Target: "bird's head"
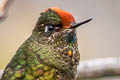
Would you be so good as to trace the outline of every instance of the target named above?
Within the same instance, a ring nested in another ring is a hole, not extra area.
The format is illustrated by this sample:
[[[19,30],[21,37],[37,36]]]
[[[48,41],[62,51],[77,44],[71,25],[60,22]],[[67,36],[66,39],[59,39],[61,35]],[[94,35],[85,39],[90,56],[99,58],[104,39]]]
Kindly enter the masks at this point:
[[[40,14],[41,16],[39,18],[35,28],[33,31],[35,33],[39,33],[39,34],[44,36],[44,37],[48,38],[52,37],[52,39],[56,39],[54,37],[56,36],[57,39],[57,36],[62,35],[69,35],[66,33],[69,33],[74,32],[77,27],[81,25],[90,21],[92,19],[89,19],[85,21],[78,23],[76,23],[74,17],[72,16],[73,15],[61,9],[54,7],[51,8],[49,8],[45,10]]]

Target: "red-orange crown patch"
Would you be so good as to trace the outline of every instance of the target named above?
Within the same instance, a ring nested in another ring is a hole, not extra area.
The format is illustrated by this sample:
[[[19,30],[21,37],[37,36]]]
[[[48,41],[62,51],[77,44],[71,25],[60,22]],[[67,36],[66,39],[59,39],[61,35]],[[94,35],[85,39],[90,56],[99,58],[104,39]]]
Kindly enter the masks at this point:
[[[71,16],[73,15],[61,9],[55,7],[51,7],[53,8],[49,8],[51,9],[57,13],[58,13],[62,21],[63,27],[66,28],[70,28],[72,23],[75,23],[75,20],[73,16]]]

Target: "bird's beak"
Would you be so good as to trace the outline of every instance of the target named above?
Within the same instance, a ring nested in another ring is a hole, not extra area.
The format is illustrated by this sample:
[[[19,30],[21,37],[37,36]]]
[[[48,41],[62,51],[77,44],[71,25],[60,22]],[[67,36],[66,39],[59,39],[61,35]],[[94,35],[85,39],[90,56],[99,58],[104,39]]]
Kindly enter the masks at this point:
[[[84,24],[87,23],[92,20],[92,18],[87,20],[86,20],[82,22],[73,24],[71,27],[71,29],[76,28],[79,26]]]

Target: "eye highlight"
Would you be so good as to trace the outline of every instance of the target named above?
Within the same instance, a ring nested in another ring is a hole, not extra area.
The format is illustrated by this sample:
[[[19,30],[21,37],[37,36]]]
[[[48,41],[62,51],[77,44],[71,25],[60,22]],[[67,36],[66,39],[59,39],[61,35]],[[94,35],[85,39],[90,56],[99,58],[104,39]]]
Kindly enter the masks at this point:
[[[55,27],[54,27],[51,25],[47,25],[45,28],[45,32],[50,32],[54,31]]]

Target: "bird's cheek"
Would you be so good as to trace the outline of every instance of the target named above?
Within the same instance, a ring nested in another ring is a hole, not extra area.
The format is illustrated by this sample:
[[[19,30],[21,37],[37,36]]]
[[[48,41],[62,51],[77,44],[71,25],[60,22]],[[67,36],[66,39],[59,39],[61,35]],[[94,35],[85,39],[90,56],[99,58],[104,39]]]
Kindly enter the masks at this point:
[[[45,32],[44,35],[45,37],[49,37],[52,33],[48,32]]]

